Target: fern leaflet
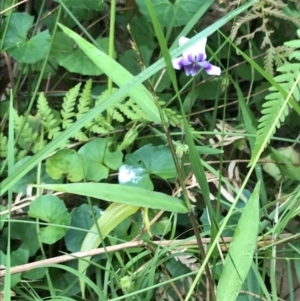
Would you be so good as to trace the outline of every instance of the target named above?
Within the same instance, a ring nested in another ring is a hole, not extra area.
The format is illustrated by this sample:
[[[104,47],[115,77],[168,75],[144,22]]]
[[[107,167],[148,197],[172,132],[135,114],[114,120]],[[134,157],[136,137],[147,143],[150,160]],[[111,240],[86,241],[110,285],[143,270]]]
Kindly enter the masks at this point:
[[[44,127],[45,130],[48,135],[48,139],[51,140],[57,136],[60,132],[60,128],[58,125],[59,121],[55,118],[53,113],[49,106],[48,102],[44,94],[45,93],[40,93],[37,104],[38,112],[41,116],[42,120],[41,122]]]
[[[75,116],[74,109],[77,96],[78,97],[81,84],[80,82],[79,84],[78,84],[67,92],[64,98],[63,104],[62,106],[61,115],[63,119],[62,126],[64,129],[70,126],[73,122],[73,117]]]
[[[263,104],[262,116],[259,121],[257,136],[255,144],[250,163],[251,166],[266,147],[276,130],[284,121],[289,112],[288,104],[289,98],[292,97],[298,102],[300,98],[300,76],[299,72],[300,68],[300,63],[290,62],[276,69],[280,74],[274,78],[281,86],[284,90],[288,92],[290,97],[286,98],[274,87],[269,88],[270,94],[265,98],[267,102]],[[290,61],[297,56],[300,50],[294,50],[289,57]],[[284,44],[288,47],[290,45],[295,46],[299,46],[300,40],[297,42],[293,41],[292,43],[288,42]],[[298,34],[300,37],[300,30],[298,30]]]

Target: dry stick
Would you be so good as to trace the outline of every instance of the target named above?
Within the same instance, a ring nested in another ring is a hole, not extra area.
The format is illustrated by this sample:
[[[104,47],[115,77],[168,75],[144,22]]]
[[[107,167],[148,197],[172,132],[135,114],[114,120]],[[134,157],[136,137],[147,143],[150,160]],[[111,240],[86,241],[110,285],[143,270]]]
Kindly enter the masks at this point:
[[[0,15],[1,15],[14,8],[28,1],[29,0],[24,0],[22,1],[17,3],[9,7],[8,8],[1,11],[0,10]]]
[[[105,248],[99,248],[87,251],[81,252],[77,252],[65,255],[55,257],[34,262],[10,268],[10,273],[11,275],[28,271],[37,268],[44,267],[45,265],[56,264],[66,262],[71,260],[83,258],[105,253],[106,252],[113,252],[129,248],[148,246],[144,241],[134,241],[120,244],[113,246],[109,246]],[[157,244],[159,246],[171,246],[176,244],[180,244],[180,247],[185,246],[198,246],[196,239],[194,239],[186,242],[182,240],[172,240],[156,241],[152,241],[153,244]],[[272,236],[268,236],[266,237],[258,237],[258,240],[264,240],[258,242],[261,243],[265,246],[275,242],[272,240]],[[227,237],[218,240],[221,244],[223,242],[228,243],[232,242],[232,237]],[[202,238],[202,244],[209,244],[212,240],[209,238]],[[292,236],[291,234],[283,234],[280,239],[286,239]],[[0,270],[0,277],[5,276],[5,270]],[[277,242],[281,242],[278,238]]]

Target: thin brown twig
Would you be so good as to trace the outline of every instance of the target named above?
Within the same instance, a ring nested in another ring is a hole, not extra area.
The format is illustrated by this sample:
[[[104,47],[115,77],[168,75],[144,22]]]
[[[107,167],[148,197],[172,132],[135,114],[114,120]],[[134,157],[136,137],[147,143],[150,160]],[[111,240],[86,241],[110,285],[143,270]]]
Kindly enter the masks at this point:
[[[7,8],[2,11],[0,11],[0,15],[1,15],[14,8],[30,0],[24,0],[22,1],[21,1]]]
[[[103,247],[87,251],[79,252],[72,253],[38,261],[18,266],[13,267],[9,270],[9,274],[11,275],[24,272],[49,265],[54,264],[62,263],[76,259],[79,259],[109,252],[114,252],[126,249],[147,246],[147,244],[143,241],[132,241],[112,246],[108,246],[104,249]],[[193,239],[189,241],[179,240],[172,240],[152,241],[152,244],[156,244],[158,246],[163,247],[175,245],[186,246],[198,246],[196,239]],[[263,246],[274,243],[271,235],[266,237],[258,237],[258,242],[259,246],[262,242]],[[280,243],[284,239],[286,240],[293,235],[291,234],[283,234],[280,239],[277,239],[276,242]],[[219,240],[220,245],[222,242],[229,243],[232,241],[232,237],[225,237]],[[202,243],[206,245],[211,242],[211,238],[202,238]],[[5,276],[7,270],[0,270],[0,277]]]

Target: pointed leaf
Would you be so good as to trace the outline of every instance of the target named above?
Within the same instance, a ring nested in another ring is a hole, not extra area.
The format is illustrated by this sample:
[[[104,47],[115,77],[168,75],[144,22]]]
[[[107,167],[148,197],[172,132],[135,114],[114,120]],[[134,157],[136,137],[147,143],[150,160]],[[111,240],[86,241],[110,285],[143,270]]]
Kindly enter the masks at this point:
[[[256,245],[259,222],[259,200],[260,182],[258,182],[252,194],[243,211],[239,221],[232,241],[230,245],[229,252],[225,260],[224,267],[218,284],[216,296],[218,301],[235,301],[250,269]]]
[[[98,67],[114,82],[120,87],[125,86],[129,81],[134,79],[134,76],[108,55],[91,44],[74,32],[61,24],[59,25],[66,34],[73,39],[76,43],[83,51],[94,63]],[[161,123],[161,122],[158,110],[154,103],[153,97],[149,91],[141,84],[137,84],[127,93],[141,108],[146,114],[149,118],[149,120],[152,120],[157,123]]]
[[[82,195],[117,203],[125,204],[134,206],[157,209],[179,213],[188,213],[188,209],[185,205],[184,202],[177,198],[168,195],[139,188],[116,184],[96,183],[77,183],[75,184],[41,185],[34,185],[34,187],[40,187],[46,189]]]
[[[138,206],[131,206],[120,204],[113,203],[109,206],[97,221],[98,225],[93,225],[84,240],[81,247],[81,251],[86,251],[91,250],[97,248],[105,237],[121,222],[129,216],[137,212],[140,207]],[[89,261],[90,257],[86,257],[84,261],[79,261],[78,267],[79,273],[85,274],[88,267],[89,267],[90,263]],[[80,281],[81,289],[84,296],[85,283],[81,278]],[[101,237],[98,232],[97,229],[100,229],[101,233]]]

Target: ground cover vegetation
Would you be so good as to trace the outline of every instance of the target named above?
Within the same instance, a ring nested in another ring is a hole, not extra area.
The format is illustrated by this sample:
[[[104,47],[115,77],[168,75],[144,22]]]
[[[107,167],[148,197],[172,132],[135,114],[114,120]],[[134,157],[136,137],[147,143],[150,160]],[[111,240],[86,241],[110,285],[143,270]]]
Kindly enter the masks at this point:
[[[219,301],[300,300],[300,246],[299,242],[300,198],[300,72],[300,4],[298,0],[121,0],[2,0],[0,6],[1,29],[0,34],[1,65],[0,120],[0,300],[215,300]]]

